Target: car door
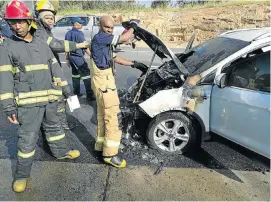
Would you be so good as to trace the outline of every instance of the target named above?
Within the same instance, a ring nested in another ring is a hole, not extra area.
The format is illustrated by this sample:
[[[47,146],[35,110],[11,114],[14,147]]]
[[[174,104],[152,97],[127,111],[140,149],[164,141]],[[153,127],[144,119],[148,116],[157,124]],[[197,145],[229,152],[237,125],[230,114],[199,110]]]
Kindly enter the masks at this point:
[[[267,157],[270,157],[270,51],[261,53],[261,49],[256,53],[250,54],[247,59],[242,59],[223,70],[227,75],[226,79],[227,83],[225,88],[213,87],[211,98],[210,119],[210,127],[212,131],[221,135],[233,141]]]
[[[64,17],[62,18],[58,21],[57,21],[52,30],[52,33],[54,37],[60,40],[64,40],[65,38],[66,33],[70,30],[72,29],[71,17]]]
[[[100,27],[100,23],[101,17],[99,16],[91,16],[93,17],[93,21],[91,35],[91,40],[99,31]]]
[[[89,41],[91,40],[92,24],[90,21],[90,18],[92,17],[87,16],[85,17],[80,17],[80,18],[83,22],[83,26],[81,31],[83,32],[86,40]]]

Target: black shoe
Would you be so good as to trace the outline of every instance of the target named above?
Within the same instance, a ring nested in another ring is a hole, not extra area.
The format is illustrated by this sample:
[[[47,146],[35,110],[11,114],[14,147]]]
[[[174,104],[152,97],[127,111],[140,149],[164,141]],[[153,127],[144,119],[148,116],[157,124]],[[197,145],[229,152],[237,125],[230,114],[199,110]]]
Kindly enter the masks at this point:
[[[87,101],[92,102],[90,101],[95,101],[96,99],[94,96],[92,97],[87,97]]]

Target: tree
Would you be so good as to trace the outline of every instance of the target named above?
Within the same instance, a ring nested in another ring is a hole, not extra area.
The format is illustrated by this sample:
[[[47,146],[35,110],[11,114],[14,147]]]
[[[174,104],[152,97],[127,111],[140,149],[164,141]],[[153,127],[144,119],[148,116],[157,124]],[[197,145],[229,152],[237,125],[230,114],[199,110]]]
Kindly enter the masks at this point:
[[[163,8],[167,7],[170,3],[170,0],[153,0],[151,4],[151,7],[154,8]]]
[[[0,1],[0,8],[4,9],[2,8],[4,4],[4,1]]]
[[[185,3],[185,0],[177,0],[176,3],[176,5],[174,6],[179,7],[184,7]]]

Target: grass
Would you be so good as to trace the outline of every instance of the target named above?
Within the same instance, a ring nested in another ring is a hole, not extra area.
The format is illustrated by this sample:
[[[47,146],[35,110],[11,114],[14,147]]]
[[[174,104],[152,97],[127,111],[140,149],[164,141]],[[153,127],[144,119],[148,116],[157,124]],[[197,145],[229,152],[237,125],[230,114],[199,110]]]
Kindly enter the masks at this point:
[[[160,11],[179,12],[184,11],[197,10],[201,8],[208,8],[223,7],[230,6],[243,5],[258,4],[262,4],[267,6],[271,4],[268,0],[262,1],[246,1],[242,0],[244,1],[226,1],[218,3],[214,2],[208,2],[202,5],[187,5],[181,8],[172,8],[168,7],[164,8],[155,8],[157,9],[150,8],[138,7],[126,8],[114,9],[110,8],[101,10],[97,9],[89,10],[82,10],[81,8],[77,7],[74,6],[58,12],[58,15],[79,14],[89,14],[110,13],[126,13],[141,12]]]

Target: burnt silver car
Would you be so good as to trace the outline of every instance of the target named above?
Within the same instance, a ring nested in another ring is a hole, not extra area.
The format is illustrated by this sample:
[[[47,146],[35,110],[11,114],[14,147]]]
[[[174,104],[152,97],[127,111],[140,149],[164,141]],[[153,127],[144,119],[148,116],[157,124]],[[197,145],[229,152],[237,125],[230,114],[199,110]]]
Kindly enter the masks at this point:
[[[214,132],[267,157],[270,156],[270,83],[270,28],[249,29],[229,31],[192,48],[195,35],[192,36],[184,52],[176,55],[157,37],[138,26],[135,31],[135,38],[144,41],[154,52],[147,73],[141,75],[122,97],[122,107],[124,131],[127,135],[137,133],[145,134],[148,145],[162,152],[171,153],[183,153],[200,146],[202,140],[209,138],[209,133]],[[150,67],[155,56],[162,58],[171,58],[156,69]],[[129,22],[124,22],[123,26],[129,29]],[[258,116],[263,117],[257,121]]]

